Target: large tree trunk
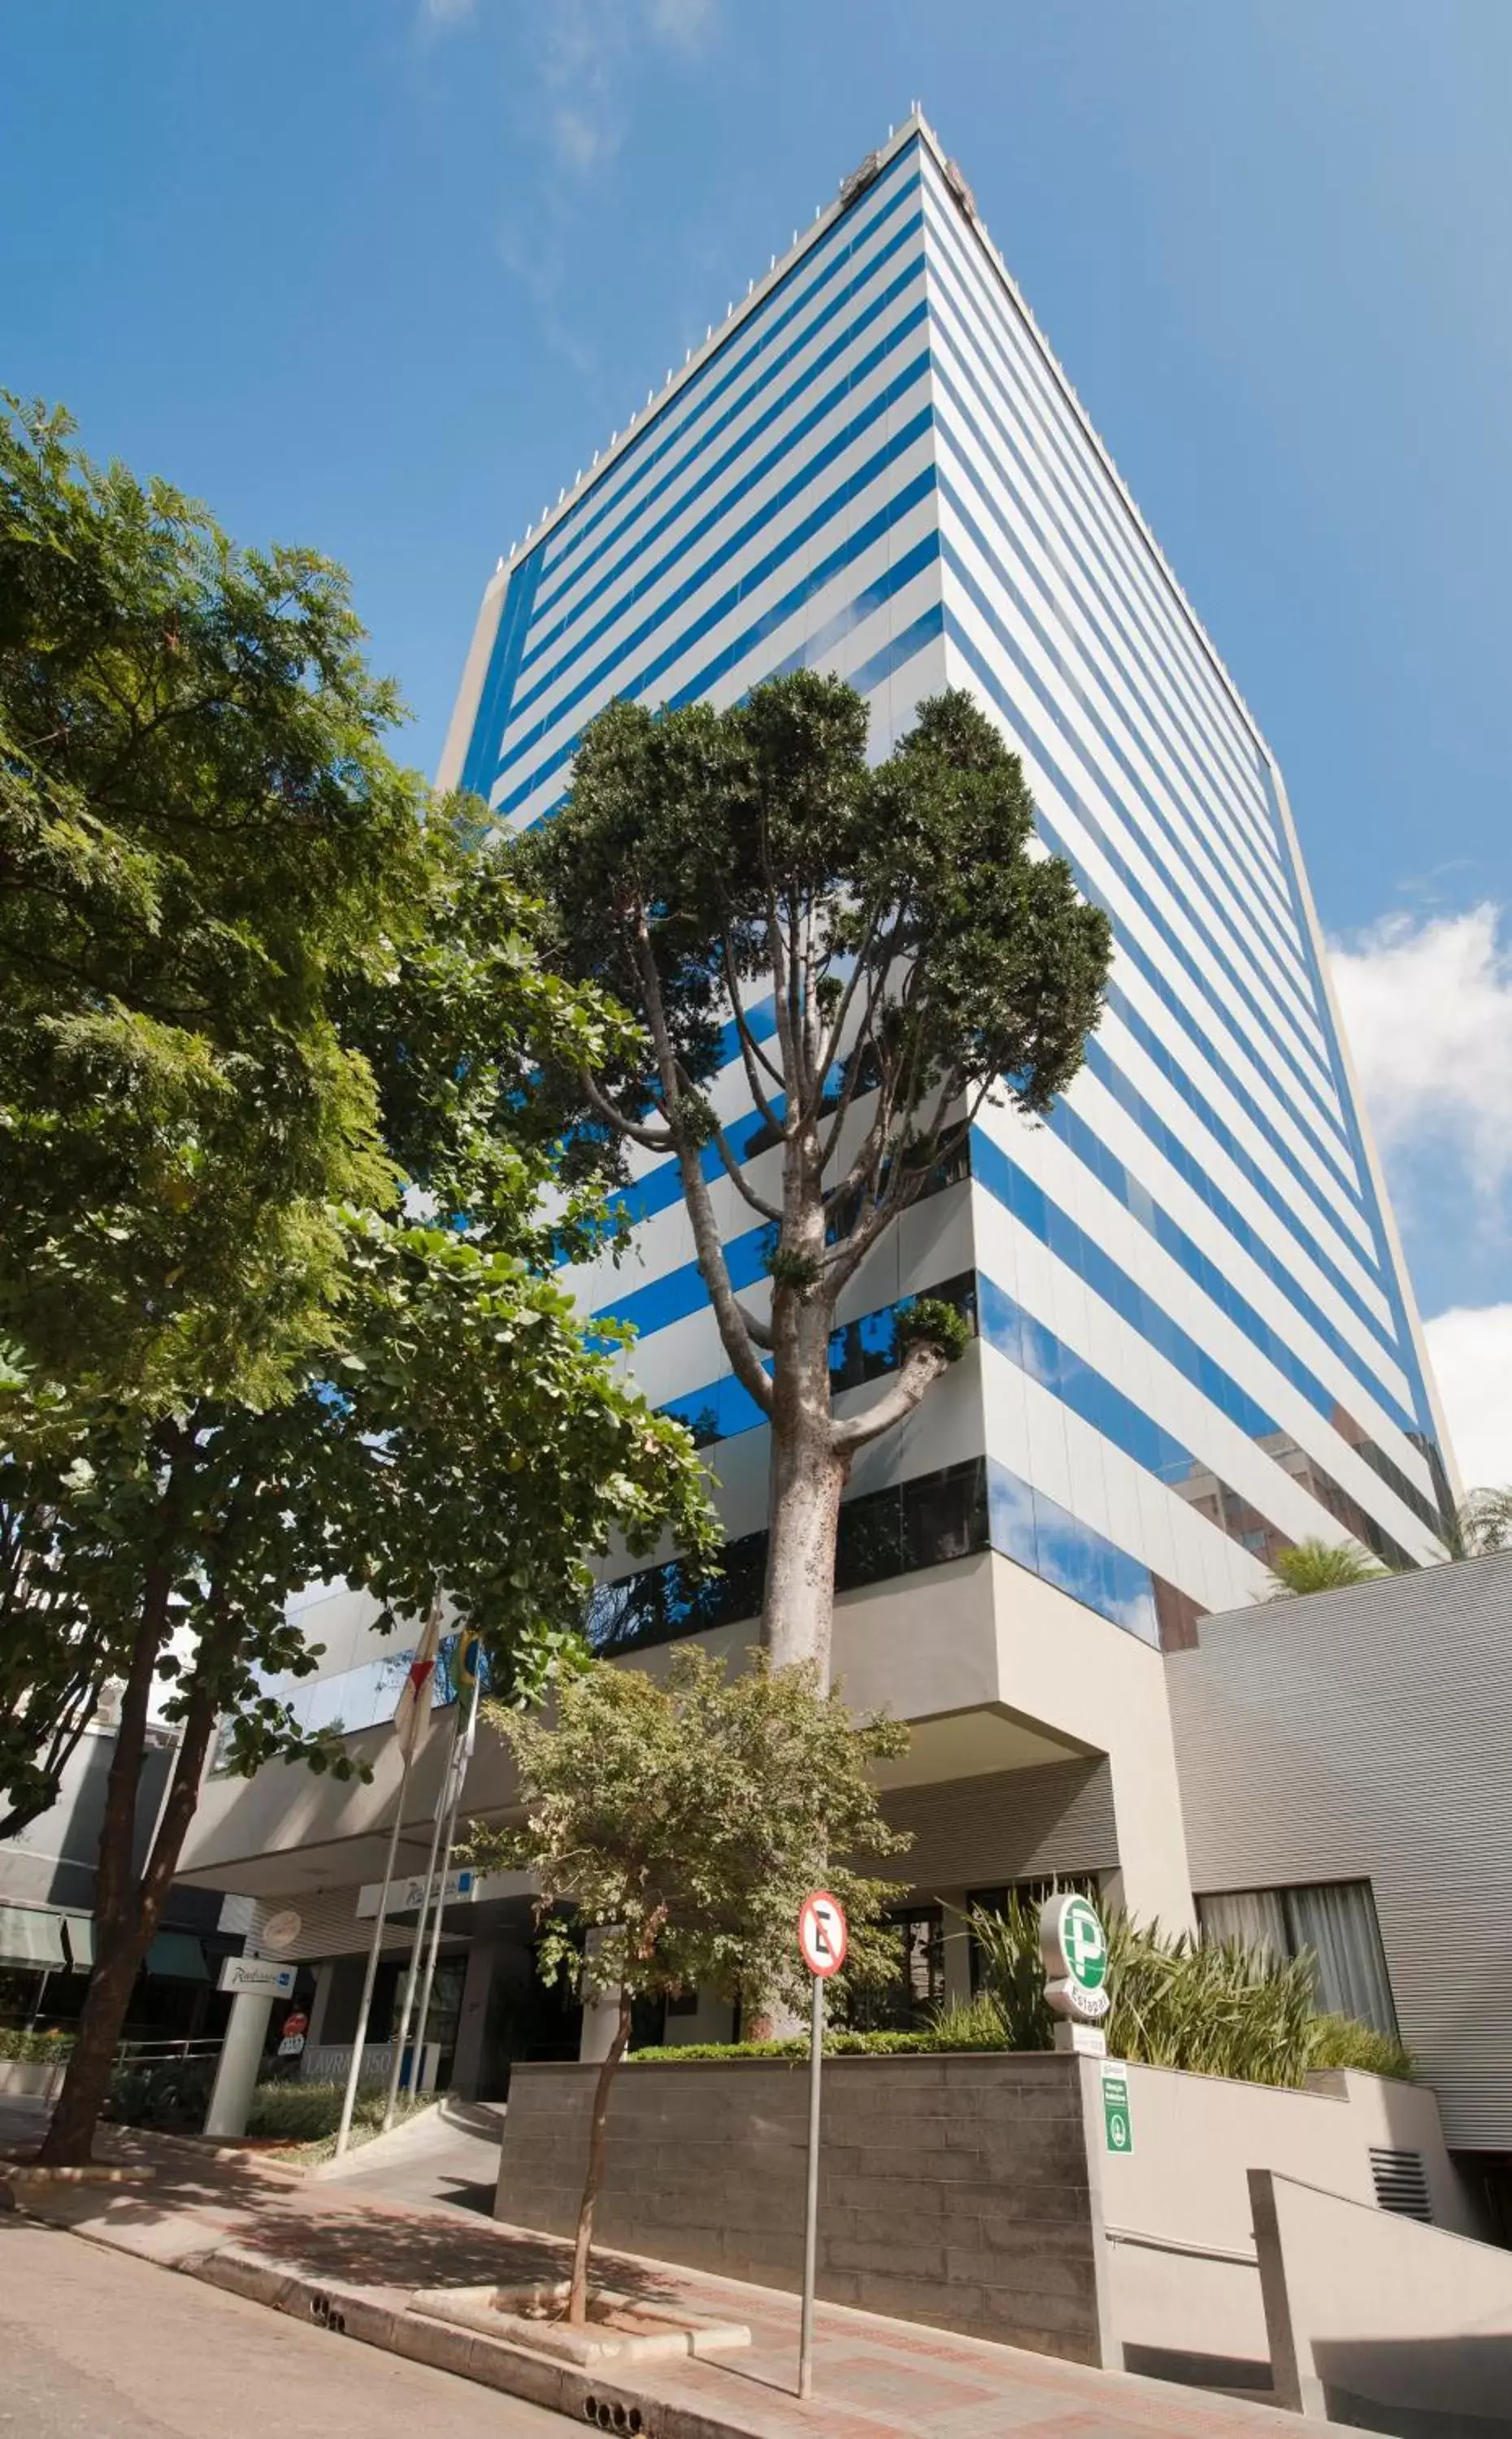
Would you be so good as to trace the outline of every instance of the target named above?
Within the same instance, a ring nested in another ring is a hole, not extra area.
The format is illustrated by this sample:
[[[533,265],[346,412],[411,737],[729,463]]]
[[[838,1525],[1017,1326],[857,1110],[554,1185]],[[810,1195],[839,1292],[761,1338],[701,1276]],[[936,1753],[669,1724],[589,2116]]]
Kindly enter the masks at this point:
[[[194,1810],[215,1720],[215,1704],[207,1691],[191,1696],[167,1800],[150,1858],[139,1881],[129,1872],[110,1896],[109,1908],[96,1904],[97,1955],[75,2045],[41,2155],[47,2164],[82,2164],[91,2157],[95,2130],[111,2085],[116,2047],[130,2006],[136,1975],[158,1927]]]
[[[822,1690],[827,1690],[830,1674],[835,1560],[840,1502],[849,1466],[832,1451],[825,1435],[804,1433],[785,1442],[773,1435],[770,1535],[762,1619],[762,1638],[774,1668],[812,1662]]]
[[[179,1747],[153,1846],[139,1878],[134,1867],[135,1831],[150,1705],[157,1662],[169,1640],[179,1523],[187,1473],[196,1459],[192,1433],[172,1429],[166,1442],[170,1461],[161,1504],[157,1551],[144,1576],[142,1612],[122,1695],[120,1718],[108,1781],[96,1884],[96,1960],[73,2051],[41,2156],[47,2164],[82,2164],[91,2157],[95,2129],[109,2089],[118,2042],[139,1968],[157,1928],[198,1795],[217,1707],[207,1683],[215,1659],[211,1633],[203,1638]]]
[[[805,1302],[797,1290],[779,1286],[774,1299],[774,1361],[769,1511],[769,1541],[762,1615],[762,1638],[774,1668],[812,1662],[823,1691],[829,1683],[835,1559],[841,1495],[849,1471],[849,1457],[836,1451],[830,1411],[829,1345],[833,1316],[822,1301]]]
[[[631,1999],[622,1985],[616,2029],[609,2050],[601,2063],[595,2089],[586,2173],[578,2212],[567,2312],[569,2325],[580,2327],[587,2323],[588,2275],[595,2211],[600,2187],[607,2146],[609,2103],[614,2077],[627,2048],[631,2023]]]

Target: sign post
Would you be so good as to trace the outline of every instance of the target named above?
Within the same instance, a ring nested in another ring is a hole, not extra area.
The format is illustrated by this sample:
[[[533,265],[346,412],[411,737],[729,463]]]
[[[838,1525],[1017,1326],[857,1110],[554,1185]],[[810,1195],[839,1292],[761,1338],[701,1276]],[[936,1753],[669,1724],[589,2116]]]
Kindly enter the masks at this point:
[[[845,1963],[849,1939],[845,1917],[840,1904],[826,1892],[815,1892],[806,1899],[799,1915],[798,1937],[802,1958],[811,1976],[809,2090],[804,2261],[800,2324],[799,2397],[807,2400],[812,2394],[812,2329],[816,2276],[822,2057],[824,2017],[823,1985]]]

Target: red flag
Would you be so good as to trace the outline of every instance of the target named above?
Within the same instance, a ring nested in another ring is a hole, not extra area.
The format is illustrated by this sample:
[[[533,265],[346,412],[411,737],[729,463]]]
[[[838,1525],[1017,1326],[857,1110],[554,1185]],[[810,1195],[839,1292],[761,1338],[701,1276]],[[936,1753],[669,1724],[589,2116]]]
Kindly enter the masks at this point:
[[[439,1603],[434,1604],[420,1641],[412,1658],[405,1682],[400,1692],[394,1718],[395,1736],[405,1758],[412,1762],[428,1734],[431,1719],[433,1684],[440,1635]]]

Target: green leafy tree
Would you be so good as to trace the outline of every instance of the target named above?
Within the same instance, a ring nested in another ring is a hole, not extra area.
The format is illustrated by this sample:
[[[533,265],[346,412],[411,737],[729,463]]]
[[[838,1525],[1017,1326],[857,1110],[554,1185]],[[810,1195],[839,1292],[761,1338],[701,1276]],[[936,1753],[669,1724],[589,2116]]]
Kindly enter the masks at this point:
[[[754,2005],[804,2003],[809,1985],[796,1948],[796,1920],[806,1895],[822,1881],[846,1908],[851,1936],[845,1977],[881,1980],[897,1970],[897,1941],[879,1926],[895,1888],[832,1858],[886,1857],[909,1843],[881,1820],[867,1764],[903,1751],[907,1730],[887,1718],[853,1719],[837,1695],[820,1693],[811,1665],[728,1674],[723,1663],[685,1646],[664,1677],[601,1662],[559,1685],[554,1717],[485,1706],[515,1759],[524,1824],[502,1829],[474,1825],[471,1852],[484,1861],[534,1871],[539,1882],[540,1967],[546,1979],[582,1976],[584,1937],[591,1943],[591,1983],[617,2000],[614,2032],[596,2078],[569,2297],[568,2320],[584,2322],[596,2203],[602,2181],[613,2081],[629,2041],[633,2000],[697,1989]]]
[[[1391,1571],[1354,1546],[1331,1544],[1314,1537],[1277,1552],[1270,1570],[1275,1586],[1269,1597],[1273,1600],[1350,1587],[1381,1578]]]
[[[370,1072],[333,1022],[329,983],[377,934],[420,912],[423,782],[393,762],[381,740],[401,709],[393,687],[369,673],[343,572],[307,550],[240,551],[203,508],[165,484],[93,465],[73,445],[64,413],[0,400],[0,1132],[6,1181],[6,1227],[0,1242],[0,1329],[42,1377],[135,1400],[275,1393],[321,1325],[344,1258],[335,1207],[385,1201],[392,1187]]]
[[[614,1533],[640,1554],[667,1533],[696,1558],[715,1546],[703,1477],[686,1433],[625,1387],[604,1325],[586,1328],[554,1281],[555,1261],[602,1240],[601,1198],[591,1187],[560,1188],[552,1144],[537,1134],[523,1086],[543,1057],[596,1059],[612,1054],[624,1024],[593,995],[542,972],[531,944],[537,916],[507,876],[477,862],[466,826],[436,822],[418,873],[428,888],[421,920],[368,942],[331,991],[342,1041],[371,1078],[386,1164],[406,1181],[403,1198],[335,1214],[336,1269],[319,1339],[266,1405],[208,1394],[166,1404],[13,1384],[1,1411],[15,1512],[34,1521],[32,1587],[62,1565],[124,1682],[97,1876],[97,1964],[45,2150],[58,2163],[86,2158],[133,1985],[171,1881],[219,1721],[229,1766],[247,1771],[276,1756],[348,1771],[352,1761],[335,1736],[308,1736],[264,1681],[308,1671],[315,1660],[285,1615],[289,1594],[311,1579],[340,1577],[372,1592],[386,1623],[423,1612],[438,1586],[487,1647],[501,1684],[524,1700],[578,1655],[590,1555]],[[183,1732],[155,1841],[140,1872],[131,1855],[150,1706],[167,1685],[164,1709]],[[22,1612],[41,1682],[56,1659],[56,1618]]]
[[[712,1538],[701,1479],[687,1436],[626,1389],[549,1280],[502,1249],[370,1217],[355,1228],[338,1385],[312,1376],[293,1398],[264,1411],[205,1400],[152,1423],[131,1412],[80,1416],[48,1435],[53,1496],[76,1534],[87,1533],[95,1510],[94,1614],[123,1659],[124,1686],[109,1776],[96,1890],[97,1962],[46,2147],[50,2160],[85,2159],[135,1978],[172,1881],[218,1723],[229,1767],[246,1773],[277,1757],[349,1774],[354,1764],[335,1735],[309,1736],[263,1681],[309,1672],[316,1658],[285,1612],[290,1596],[309,1580],[338,1576],[371,1590],[391,1620],[418,1613],[442,1583],[460,1624],[480,1632],[499,1681],[518,1700],[537,1698],[555,1668],[577,1652],[590,1553],[614,1530],[640,1552],[669,1529],[695,1551]],[[182,1735],[153,1847],[138,1872],[131,1860],[146,1733],[154,1689]]]
[[[921,704],[916,725],[879,767],[867,766],[865,703],[844,684],[804,672],[769,683],[725,713],[703,703],[660,713],[615,702],[585,732],[566,808],[512,849],[517,867],[550,906],[559,970],[614,992],[644,1028],[638,1055],[599,1075],[566,1079],[606,1160],[631,1146],[676,1160],[703,1281],[733,1371],[772,1424],[772,1488],[762,1637],[774,1662],[828,1663],[839,1501],[859,1451],[907,1416],[967,1343],[961,1316],[928,1299],[903,1318],[901,1360],[890,1384],[857,1412],[833,1412],[828,1354],[838,1301],[873,1248],[963,1147],[982,1104],[994,1095],[1029,1114],[1045,1111],[1075,1075],[1100,1008],[1111,943],[1106,916],[1080,900],[1065,863],[1035,852],[1033,809],[1019,761],[968,695],[953,692]],[[738,1216],[769,1230],[770,1309],[737,1294],[721,1240]],[[715,1114],[728,1022],[760,1135],[744,1141]]]
[[[67,1463],[36,1467],[16,1448],[0,1445],[0,1842],[15,1835],[57,1801],[63,1771],[95,1712],[117,1657],[109,1630],[93,1601],[98,1537],[94,1529],[80,1534],[67,1504],[74,1479],[54,1480]],[[26,1384],[18,1372],[0,1386],[0,1406]]]

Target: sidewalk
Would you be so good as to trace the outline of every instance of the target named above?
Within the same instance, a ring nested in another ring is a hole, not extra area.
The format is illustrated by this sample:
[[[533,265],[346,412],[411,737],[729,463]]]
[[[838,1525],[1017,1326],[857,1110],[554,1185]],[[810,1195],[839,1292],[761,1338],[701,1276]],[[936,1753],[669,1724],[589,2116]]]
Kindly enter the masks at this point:
[[[319,2325],[557,2408],[578,2421],[665,2439],[1284,2439],[1296,2423],[1269,2410],[1120,2373],[1105,2373],[838,2306],[819,2305],[813,2401],[795,2399],[796,2298],[619,2254],[598,2256],[617,2287],[751,2324],[753,2347],[724,2360],[656,2362],[609,2377],[569,2369],[413,2313],[409,2300],[418,2288],[516,2281],[563,2271],[564,2246],[447,2208],[421,2208],[353,2195],[339,2183],[281,2181],[256,2164],[200,2159],[144,2136],[116,2131],[101,2137],[100,2155],[155,2172],[149,2182],[28,2192],[21,2206],[31,2217],[265,2303]]]

